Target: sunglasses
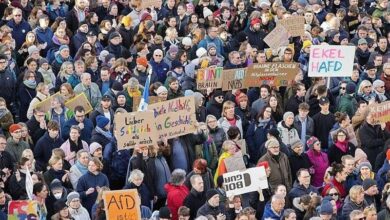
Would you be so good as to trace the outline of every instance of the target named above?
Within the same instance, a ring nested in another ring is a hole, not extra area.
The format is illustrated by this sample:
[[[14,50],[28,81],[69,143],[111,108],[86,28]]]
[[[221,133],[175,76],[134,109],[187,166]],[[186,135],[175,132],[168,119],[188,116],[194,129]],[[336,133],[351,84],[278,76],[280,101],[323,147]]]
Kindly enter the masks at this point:
[[[224,96],[219,96],[216,98],[223,99],[224,99]]]
[[[340,87],[341,90],[345,90],[347,88],[345,87]]]
[[[21,17],[23,15],[19,14],[17,14],[13,16],[17,17]]]
[[[363,218],[359,218],[358,220],[366,220],[366,217],[361,217]]]
[[[331,193],[327,195],[330,196],[332,197],[335,196],[339,196],[339,193]]]

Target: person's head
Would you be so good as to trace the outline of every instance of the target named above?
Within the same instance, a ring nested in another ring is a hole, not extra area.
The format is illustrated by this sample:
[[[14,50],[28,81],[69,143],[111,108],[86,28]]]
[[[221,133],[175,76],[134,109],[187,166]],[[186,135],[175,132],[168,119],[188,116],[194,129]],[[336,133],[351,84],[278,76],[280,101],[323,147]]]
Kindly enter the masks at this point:
[[[224,141],[222,145],[222,150],[223,148],[224,152],[228,152],[229,154],[234,155],[237,151],[238,150],[237,147],[236,143],[234,143],[234,142],[230,140],[225,140],[227,141]]]
[[[80,200],[80,196],[78,192],[72,191],[74,192],[69,193],[67,197],[67,205],[72,209],[79,209],[81,206]]]
[[[364,220],[365,218],[364,213],[360,210],[353,210],[349,215],[349,219],[352,220]]]
[[[85,110],[83,106],[76,106],[74,111],[75,113],[74,118],[75,116],[75,120],[80,123],[82,123],[84,121],[85,117]]]
[[[350,155],[343,155],[341,159],[342,163],[346,170],[348,174],[350,174],[354,171],[355,167],[355,158]],[[356,156],[356,151],[355,154]]]
[[[0,71],[2,71],[6,69],[8,61],[8,59],[6,55],[0,55]]]
[[[90,171],[92,173],[97,173],[101,172],[101,171],[103,168],[103,164],[98,158],[95,157],[91,158],[91,159],[88,164],[88,171]]]
[[[23,19],[22,14],[22,10],[19,8],[14,8],[12,12],[12,17],[16,24],[19,24]]]
[[[59,158],[65,159],[65,152],[60,148],[54,148],[52,151],[52,156],[61,157]]]
[[[65,105],[65,101],[63,96],[59,95],[55,96],[53,96],[51,100],[51,108],[54,109],[60,109],[64,107]]]
[[[222,115],[228,119],[233,119],[235,115],[235,114],[234,110],[235,106],[234,102],[233,102],[229,100],[229,101],[224,102],[223,104],[222,111]]]
[[[321,97],[319,100],[319,105],[321,109],[322,112],[328,112],[329,110],[330,102],[328,98],[326,97]]]
[[[144,178],[144,173],[138,169],[134,169],[130,174],[130,176],[128,180],[131,184],[132,183],[138,187],[141,186],[142,183]]]
[[[218,127],[217,118],[213,115],[207,115],[206,119],[206,123],[207,125],[210,129],[214,129]]]
[[[232,125],[234,126],[230,126],[226,133],[227,133],[227,139],[230,140],[237,141],[241,139],[241,134],[240,129],[236,126]]]
[[[376,206],[371,205],[367,207],[366,207],[363,212],[366,219],[367,220],[377,220],[377,211],[375,207]]]
[[[373,85],[374,90],[378,93],[380,94],[384,94],[385,92],[385,82],[381,80],[377,79],[379,80],[375,80],[372,85]]]
[[[285,185],[281,184],[279,184],[275,189],[275,190],[274,194],[276,195],[283,196],[281,197],[285,198],[287,194],[287,190]]]
[[[271,89],[269,85],[261,85],[260,88],[260,97],[263,99],[267,99],[269,96],[271,92]]]
[[[219,90],[215,90],[213,96],[214,101],[220,104],[222,104],[224,100],[224,96],[223,92]]]
[[[155,51],[154,49],[153,55],[153,59],[156,63],[160,63],[162,61],[163,57],[163,51],[160,49],[156,49]]]
[[[348,139],[349,139],[347,131],[343,129],[338,129],[340,130],[337,130],[333,137],[333,139],[337,144],[337,142],[340,143],[347,143]]]
[[[170,178],[169,183],[173,184],[171,185],[179,186],[183,185],[184,181],[185,181],[186,173],[184,170],[180,169],[175,169],[172,173]]]
[[[88,161],[89,163],[90,156],[87,150],[83,149],[82,149],[78,151],[76,157],[77,155],[77,161],[82,165],[85,167],[89,166],[88,165]]]
[[[283,218],[281,219],[286,220],[296,220],[297,218],[297,216],[294,210],[292,209],[287,209],[285,210],[284,210],[283,214]]]
[[[220,196],[217,190],[213,189],[209,189],[206,193],[206,200],[208,204],[212,207],[218,207],[219,205],[220,200]]]
[[[295,154],[300,155],[304,152],[304,147],[302,143],[298,138],[296,141],[295,139],[295,141],[291,143],[291,149]]]
[[[31,149],[25,149],[22,153],[22,157],[28,158],[29,160],[33,162],[34,159],[34,155]]]
[[[190,180],[192,188],[198,192],[203,192],[204,190],[204,183],[203,179],[201,175],[196,174],[192,176],[191,176]]]
[[[190,218],[190,210],[189,208],[185,206],[181,206],[180,208],[179,206],[178,213],[178,220],[189,220]]]
[[[311,177],[309,171],[306,169],[301,168],[301,169],[298,170],[297,174],[297,178],[299,182],[299,184],[305,186],[307,188],[309,186],[310,186]]]
[[[305,96],[306,92],[305,85],[301,83],[296,83],[294,87],[295,93],[296,91],[296,96],[300,98]]]
[[[47,130],[50,138],[54,139],[58,137],[59,133],[59,125],[57,121],[52,120],[47,123]]]
[[[207,30],[208,36],[213,39],[217,37],[218,35],[218,27],[214,26],[210,26]]]
[[[283,116],[283,121],[285,124],[285,125],[289,127],[293,125],[294,121],[294,113],[292,112],[285,112]]]
[[[326,195],[332,198],[333,200],[338,201],[340,198],[340,194],[336,187],[331,187],[327,190]]]
[[[51,168],[56,171],[59,171],[63,169],[63,159],[60,157],[51,155],[53,156],[49,159],[48,163]]]
[[[345,181],[348,174],[345,168],[342,164],[334,163],[332,165],[332,171],[330,173],[335,179],[337,181],[340,183],[344,182]]]
[[[207,161],[205,159],[199,158],[200,159],[196,159],[193,164],[193,169],[194,173],[199,174],[199,175],[204,174],[207,170]]]
[[[265,142],[265,146],[267,150],[270,154],[271,155],[279,155],[280,153],[280,145],[278,140],[274,138],[272,138],[270,139]]]
[[[271,201],[271,206],[273,210],[277,213],[281,213],[283,210],[285,206],[285,198],[283,196],[277,195],[276,194],[272,196]]]
[[[21,136],[21,131],[22,127],[20,125],[16,124],[12,124],[9,128],[9,132],[14,140],[20,140]]]
[[[93,157],[102,158],[102,145],[97,142],[92,142],[89,147],[89,154]]]
[[[157,96],[163,100],[165,100],[163,101],[167,100],[168,95],[168,91],[166,87],[162,85],[158,87],[156,91]]]
[[[177,78],[175,77],[171,77],[170,79],[169,77],[168,84],[170,89],[175,92],[179,90],[179,82]]]
[[[70,129],[69,135],[70,139],[71,140],[77,143],[78,140],[80,136],[81,132],[81,130],[79,126],[77,125],[72,125]]]
[[[84,86],[88,87],[90,86],[92,82],[91,79],[91,75],[88,73],[82,73],[81,77],[81,81]]]
[[[298,111],[299,115],[300,118],[305,119],[307,116],[309,112],[310,108],[309,104],[308,104],[305,102],[301,103],[300,103],[298,107]]]
[[[46,184],[42,183],[37,183],[33,185],[33,194],[37,197],[42,199],[46,199],[48,195],[48,186],[47,188]]]

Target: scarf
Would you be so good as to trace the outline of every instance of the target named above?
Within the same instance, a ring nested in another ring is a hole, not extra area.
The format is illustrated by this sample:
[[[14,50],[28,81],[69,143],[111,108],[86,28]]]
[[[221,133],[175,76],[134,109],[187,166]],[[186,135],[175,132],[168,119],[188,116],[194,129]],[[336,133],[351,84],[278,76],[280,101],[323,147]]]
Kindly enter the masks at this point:
[[[0,120],[2,118],[9,112],[7,108],[4,108],[0,109]]]
[[[88,168],[80,163],[79,161],[76,161],[75,165],[82,174],[83,175],[88,172]]]
[[[220,174],[219,173],[219,167],[220,167],[222,162],[227,158],[231,157],[232,156],[231,154],[227,152],[223,152],[219,158],[218,161],[218,166],[216,170],[214,178],[214,182],[217,183],[217,178],[218,178]]]
[[[141,92],[142,91],[138,90],[134,92],[130,92],[130,88],[128,86],[128,93],[130,97],[140,97],[141,96]]]
[[[110,139],[111,141],[112,136],[111,132],[107,131],[105,131],[101,128],[97,126],[95,129],[97,133],[101,134],[102,135],[108,139]]]
[[[257,127],[265,128],[269,122],[271,120],[269,119],[263,119],[259,118],[258,122],[258,126]]]
[[[37,85],[36,81],[34,80],[24,80],[23,82],[25,86],[31,89],[35,89]]]
[[[339,149],[344,153],[346,153],[348,149],[348,142],[344,140],[343,142],[337,141],[335,144],[335,146]]]
[[[70,150],[71,152],[75,151],[73,152],[77,152],[82,149],[83,149],[83,147],[81,139],[79,138],[77,143],[76,143],[70,139],[69,140],[70,146]]]
[[[39,68],[39,72],[42,74],[44,81],[45,84],[50,84],[54,83],[52,81],[51,75],[52,71],[51,73],[50,68],[49,70],[45,70],[41,68]]]

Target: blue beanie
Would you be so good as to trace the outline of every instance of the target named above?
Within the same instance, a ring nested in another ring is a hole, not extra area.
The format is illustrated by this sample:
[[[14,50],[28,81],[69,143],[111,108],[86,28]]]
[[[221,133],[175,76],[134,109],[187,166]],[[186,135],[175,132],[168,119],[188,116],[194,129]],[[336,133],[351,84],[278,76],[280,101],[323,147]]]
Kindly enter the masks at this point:
[[[59,47],[59,51],[62,51],[64,49],[69,49],[69,46],[67,45],[62,45]]]
[[[109,119],[104,116],[101,115],[97,116],[96,121],[96,123],[97,127],[104,128],[110,121]]]

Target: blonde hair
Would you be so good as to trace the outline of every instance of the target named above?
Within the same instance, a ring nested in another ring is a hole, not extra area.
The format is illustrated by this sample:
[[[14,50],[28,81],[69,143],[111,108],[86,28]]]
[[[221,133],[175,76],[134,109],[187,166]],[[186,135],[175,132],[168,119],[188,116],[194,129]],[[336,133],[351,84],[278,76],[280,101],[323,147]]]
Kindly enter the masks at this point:
[[[53,155],[52,156],[49,160],[48,163],[51,168],[52,166],[60,161],[63,161],[61,157]]]
[[[355,185],[350,189],[349,194],[349,198],[350,196],[351,201],[355,201],[358,195],[363,193],[364,191],[363,187],[360,185]]]
[[[231,140],[227,140],[225,141],[224,141],[222,145],[222,149],[226,152],[231,148],[229,147],[236,146],[236,143]]]
[[[359,95],[363,94],[363,88],[367,86],[372,86],[372,83],[368,80],[363,80],[360,84],[358,89],[358,93]]]
[[[222,116],[226,116],[224,114],[226,109],[230,108],[231,107],[235,108],[233,107],[235,107],[235,103],[229,100],[223,103],[222,112]]]
[[[98,158],[94,157],[88,162],[92,162],[98,167],[97,169],[99,172],[103,170],[103,165],[102,163]]]

